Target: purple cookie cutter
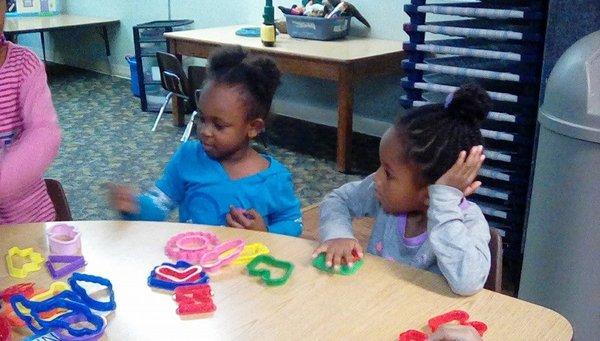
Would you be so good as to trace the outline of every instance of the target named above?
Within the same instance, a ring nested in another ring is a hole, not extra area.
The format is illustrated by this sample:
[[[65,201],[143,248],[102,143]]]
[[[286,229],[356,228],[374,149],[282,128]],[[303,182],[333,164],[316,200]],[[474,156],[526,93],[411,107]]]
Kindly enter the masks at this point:
[[[99,340],[103,336],[107,323],[106,318],[102,316],[101,317],[103,320],[103,327],[96,333],[90,335],[80,336],[76,337],[69,334],[66,330],[62,329],[57,329],[53,330],[60,340],[65,341],[92,341]],[[86,321],[88,320],[84,315],[79,314],[70,316],[63,320],[71,325]]]
[[[46,231],[49,245],[50,253],[58,255],[75,255],[81,250],[81,233],[76,227],[66,224],[59,224],[51,227]]]
[[[46,262],[46,266],[49,272],[53,279],[61,278],[85,266],[86,264],[84,257],[80,256],[64,255],[49,255]],[[62,267],[58,269],[55,268],[55,264],[67,264]]]

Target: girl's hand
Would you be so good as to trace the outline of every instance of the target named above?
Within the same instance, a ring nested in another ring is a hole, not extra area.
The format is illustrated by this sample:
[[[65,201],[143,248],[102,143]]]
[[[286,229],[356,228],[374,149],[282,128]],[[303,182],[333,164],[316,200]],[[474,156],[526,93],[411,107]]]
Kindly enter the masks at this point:
[[[329,268],[333,266],[336,271],[339,270],[343,260],[348,266],[352,266],[355,258],[352,252],[355,250],[359,258],[363,258],[363,253],[362,248],[356,239],[350,238],[338,238],[326,241],[313,251],[312,257],[315,258],[321,253],[326,252],[326,264]]]
[[[483,152],[483,146],[475,146],[471,148],[468,157],[465,151],[461,151],[455,164],[434,183],[436,184],[450,186],[456,188],[462,192],[467,196],[473,193],[481,186],[481,182],[477,181],[474,181],[485,159]]]
[[[441,326],[437,329],[435,333],[431,334],[428,338],[428,340],[433,341],[482,341],[482,338],[474,328],[470,326],[466,326],[446,324]]]
[[[257,211],[253,209],[247,210],[236,208],[232,206],[230,209],[230,213],[227,214],[226,218],[227,222],[230,227],[239,228],[257,231],[267,231],[267,227],[261,215]]]
[[[127,186],[109,183],[107,185],[109,192],[109,201],[112,207],[118,211],[131,214],[135,214],[139,213],[139,208],[137,200],[132,190]]]

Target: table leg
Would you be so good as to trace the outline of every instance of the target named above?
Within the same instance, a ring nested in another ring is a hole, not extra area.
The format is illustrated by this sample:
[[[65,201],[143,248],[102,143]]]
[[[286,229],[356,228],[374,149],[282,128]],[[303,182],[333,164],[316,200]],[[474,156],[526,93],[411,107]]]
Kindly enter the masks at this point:
[[[104,24],[102,27],[102,36],[104,41],[106,54],[108,56],[112,55],[111,54],[108,37],[107,28]]]
[[[338,85],[338,123],[337,146],[337,170],[345,173],[351,170],[351,151],[353,124],[354,85],[351,70],[341,69]]]
[[[44,32],[42,31],[40,31],[41,45],[42,45],[43,59],[43,60],[45,64],[47,60],[46,59],[45,42]]]

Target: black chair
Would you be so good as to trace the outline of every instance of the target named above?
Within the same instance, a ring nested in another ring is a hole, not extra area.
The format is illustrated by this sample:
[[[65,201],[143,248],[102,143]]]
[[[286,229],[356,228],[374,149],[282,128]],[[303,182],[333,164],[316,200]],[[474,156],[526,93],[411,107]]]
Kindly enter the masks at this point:
[[[198,109],[198,104],[201,93],[202,88],[206,77],[206,68],[202,66],[189,66],[188,71],[189,83],[194,95],[192,100]],[[194,111],[187,125],[184,133],[181,139],[181,142],[186,142],[189,138],[191,134],[195,121],[194,120],[198,112],[199,111]]]
[[[186,113],[195,112],[196,106],[193,96],[195,90],[183,69],[183,67],[179,59],[175,56],[171,54],[163,52],[157,52],[157,59],[161,77],[161,87],[169,92],[166,97],[164,102],[160,109],[152,129],[152,131],[155,131],[167,105],[173,96],[174,96],[184,99],[184,109]],[[203,77],[204,73],[196,70],[194,71],[194,84],[198,81],[199,73]]]
[[[72,217],[70,209],[65,193],[61,184],[58,180],[50,179],[44,179],[50,197],[55,209],[56,213],[56,221],[72,221]]]
[[[483,288],[500,293],[502,292],[502,285],[503,263],[503,256],[502,237],[498,231],[498,230],[491,228],[490,231],[491,238],[489,244],[491,256],[491,265],[489,274],[486,282]]]

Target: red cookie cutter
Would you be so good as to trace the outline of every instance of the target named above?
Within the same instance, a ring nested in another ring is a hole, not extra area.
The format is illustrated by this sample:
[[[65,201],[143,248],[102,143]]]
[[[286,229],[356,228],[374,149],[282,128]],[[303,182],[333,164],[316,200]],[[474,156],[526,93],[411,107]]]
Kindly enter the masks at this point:
[[[34,293],[34,283],[20,283],[5,289],[0,293],[0,297],[4,302],[9,303],[10,298],[15,295],[21,294],[27,298],[33,297]]]
[[[191,283],[195,282],[199,280],[202,272],[202,267],[196,265],[188,268],[183,269],[179,269],[169,265],[162,265],[155,268],[156,277],[162,280],[167,280],[172,282],[181,283]]]
[[[469,315],[467,312],[460,310],[454,310],[432,318],[428,321],[428,325],[432,332],[434,332],[442,325],[452,322],[458,322],[458,324],[465,326],[472,326],[482,337],[487,329],[487,325],[485,323],[478,321],[469,321]],[[399,335],[399,341],[426,341],[428,338],[427,334],[421,331],[413,330],[409,330]]]
[[[186,315],[207,313],[211,313],[215,311],[216,307],[213,302],[212,297],[212,291],[210,286],[205,284],[200,285],[182,286],[175,288],[174,300],[178,303],[177,314],[182,315]]]
[[[483,335],[487,329],[487,325],[485,323],[478,321],[469,321],[469,315],[467,312],[460,310],[454,310],[435,317],[429,320],[428,324],[432,332],[435,332],[439,326],[452,322],[457,321],[461,325],[465,326],[469,325],[476,329],[480,336],[484,336]]]

